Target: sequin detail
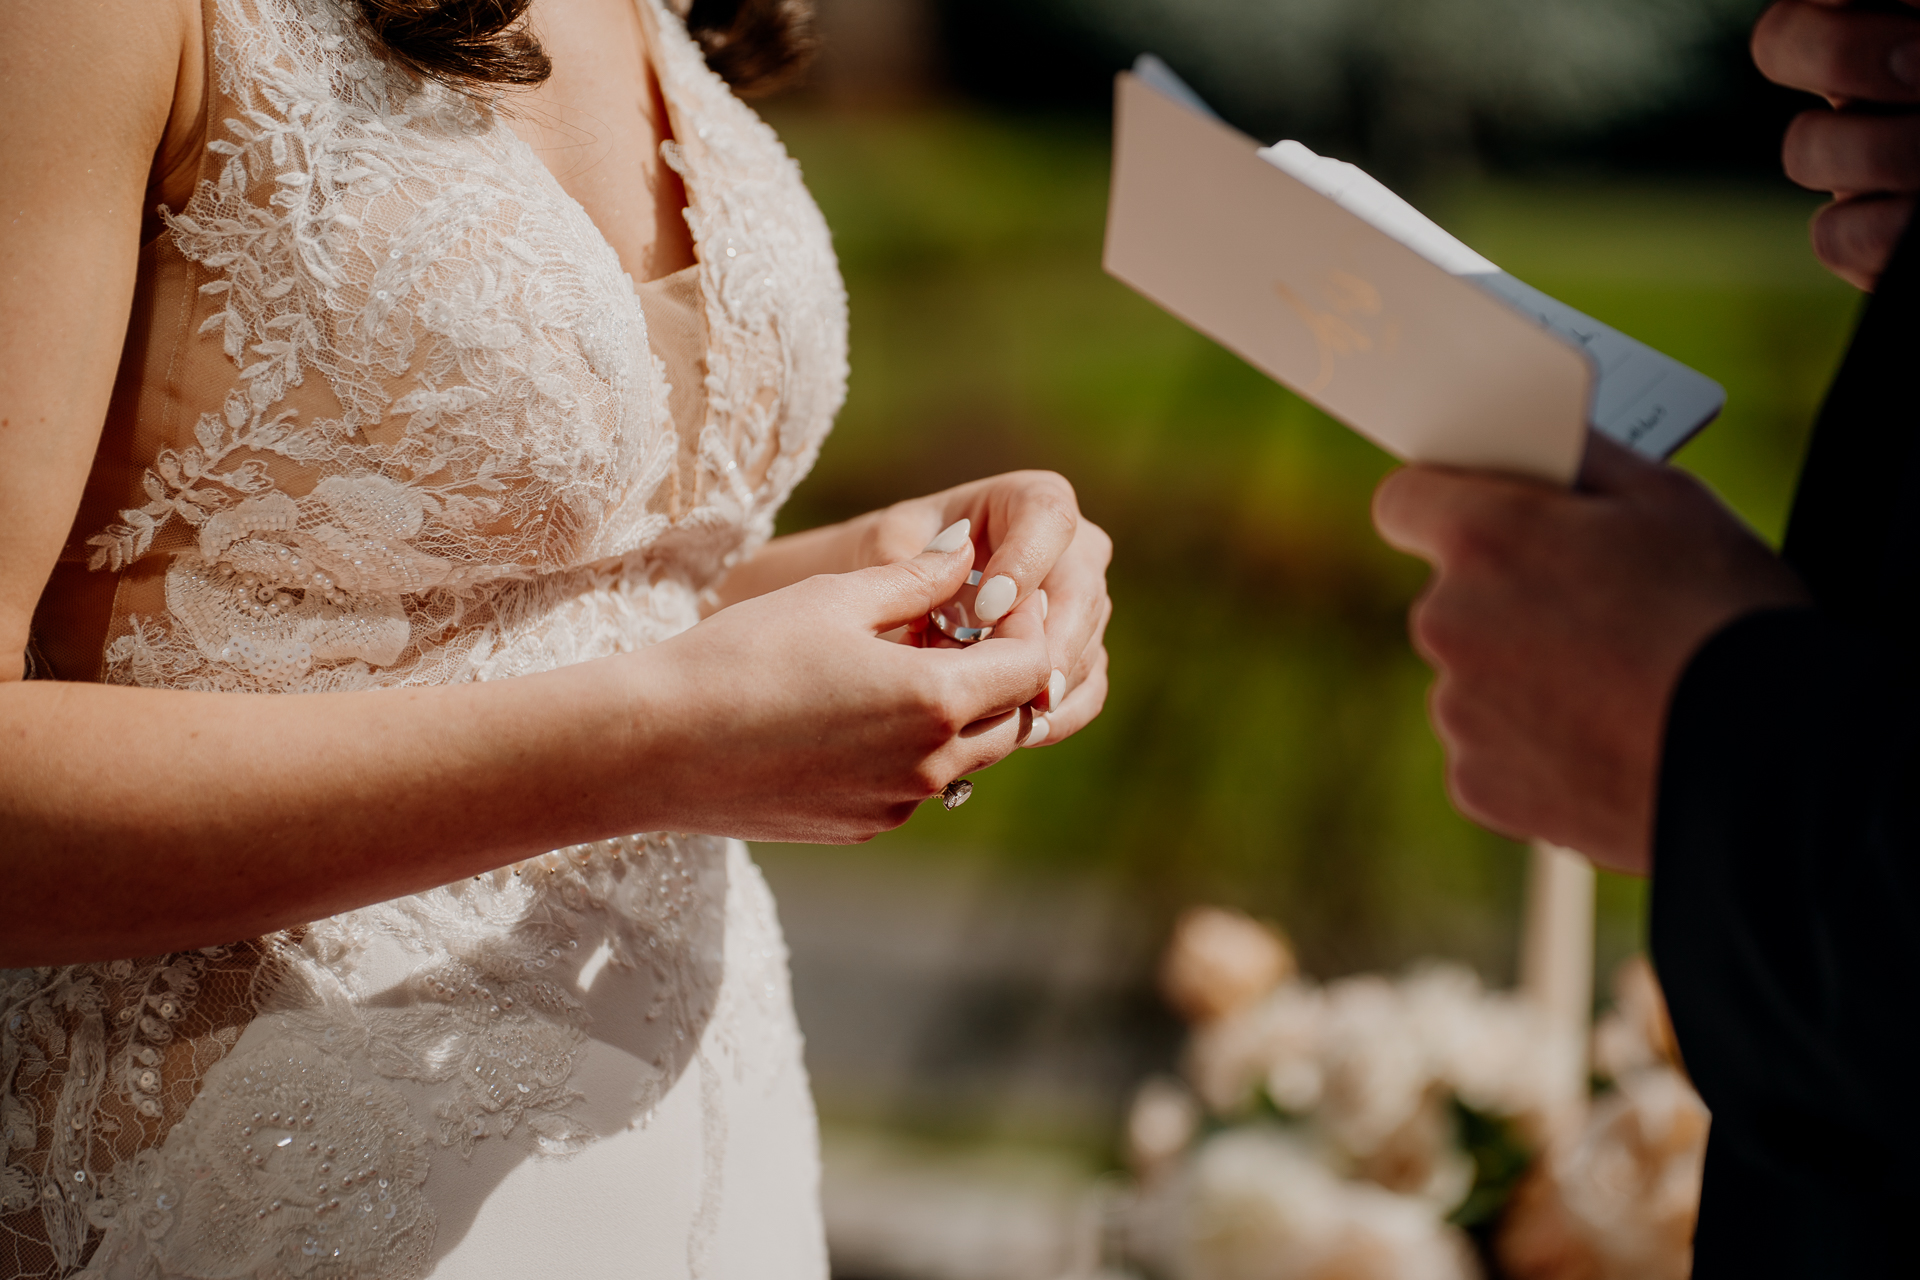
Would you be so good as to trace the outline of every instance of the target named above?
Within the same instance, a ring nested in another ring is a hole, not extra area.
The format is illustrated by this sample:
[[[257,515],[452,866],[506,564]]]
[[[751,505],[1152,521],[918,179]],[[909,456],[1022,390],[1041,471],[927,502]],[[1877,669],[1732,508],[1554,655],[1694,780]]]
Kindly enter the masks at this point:
[[[257,1280],[343,1280],[354,1275],[409,1280],[425,1274],[435,1218],[422,1190],[430,1166],[430,1148],[403,1097],[386,1082],[357,1076],[344,1060],[302,1040],[289,1038],[226,1058],[208,1071],[197,1103],[160,1148],[130,1170],[126,1230],[107,1240],[97,1265],[137,1245],[148,1250],[163,1275],[253,1277]]]

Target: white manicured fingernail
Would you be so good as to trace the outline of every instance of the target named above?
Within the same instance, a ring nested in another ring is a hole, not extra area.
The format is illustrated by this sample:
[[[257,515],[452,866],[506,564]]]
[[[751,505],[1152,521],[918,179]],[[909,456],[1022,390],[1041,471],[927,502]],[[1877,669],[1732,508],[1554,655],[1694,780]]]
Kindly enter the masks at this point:
[[[1043,623],[1047,618],[1050,608],[1049,598],[1044,589],[1036,589]]]
[[[958,550],[968,541],[970,534],[970,519],[964,518],[943,529],[924,549],[929,552],[950,553]]]
[[[1035,715],[1032,720],[1028,735],[1022,742],[1022,746],[1037,746],[1044,743],[1050,731],[1050,723],[1048,717],[1041,715]]]
[[[1013,579],[1006,575],[997,575],[987,581],[979,588],[974,605],[974,613],[984,623],[995,623],[1013,607],[1018,587]]]
[[[1066,694],[1066,678],[1062,672],[1056,669],[1052,671],[1049,679],[1047,691],[1047,707],[1049,711],[1058,709]]]

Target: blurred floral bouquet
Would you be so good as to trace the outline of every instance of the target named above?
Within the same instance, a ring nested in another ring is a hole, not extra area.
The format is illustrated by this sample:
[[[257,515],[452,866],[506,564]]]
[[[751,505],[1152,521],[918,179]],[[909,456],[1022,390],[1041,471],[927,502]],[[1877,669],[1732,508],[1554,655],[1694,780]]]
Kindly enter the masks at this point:
[[[1239,913],[1199,907],[1181,917],[1162,967],[1162,990],[1192,1028],[1181,1081],[1155,1078],[1140,1088],[1128,1121],[1128,1149],[1137,1182],[1121,1227],[1127,1255],[1167,1280],[1465,1280],[1489,1274],[1526,1280],[1685,1280],[1697,1207],[1708,1115],[1679,1068],[1660,992],[1645,959],[1630,960],[1615,977],[1615,1008],[1594,1030],[1590,1097],[1582,1038],[1556,1027],[1519,994],[1486,991],[1472,972],[1453,965],[1423,965],[1395,982],[1369,974],[1318,985],[1301,974],[1279,933]]]

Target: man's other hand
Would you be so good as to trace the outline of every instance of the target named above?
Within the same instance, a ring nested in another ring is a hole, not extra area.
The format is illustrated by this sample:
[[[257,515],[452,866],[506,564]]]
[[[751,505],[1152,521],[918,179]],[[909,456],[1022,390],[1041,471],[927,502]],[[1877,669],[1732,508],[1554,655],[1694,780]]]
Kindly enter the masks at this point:
[[[1920,13],[1867,9],[1845,0],[1779,0],[1760,18],[1752,37],[1752,54],[1761,72],[1775,82],[1825,96],[1830,107],[1803,112],[1789,127],[1782,150],[1786,175],[1802,186],[1831,193],[1835,199],[1816,214],[1810,230],[1817,257],[1833,271],[1860,288],[1871,291],[1912,215],[1920,188],[1920,41]]]
[[[1683,472],[1644,460],[1599,435],[1591,435],[1580,489],[1569,491],[1517,479],[1417,465],[1394,472],[1382,483],[1374,499],[1375,525],[1389,544],[1429,561],[1435,573],[1410,614],[1414,645],[1438,673],[1430,695],[1430,715],[1447,754],[1449,791],[1461,812],[1501,832],[1570,846],[1612,869],[1644,874],[1648,868],[1655,785],[1669,700],[1687,662],[1712,634],[1743,613],[1807,600],[1798,578],[1701,484]]]

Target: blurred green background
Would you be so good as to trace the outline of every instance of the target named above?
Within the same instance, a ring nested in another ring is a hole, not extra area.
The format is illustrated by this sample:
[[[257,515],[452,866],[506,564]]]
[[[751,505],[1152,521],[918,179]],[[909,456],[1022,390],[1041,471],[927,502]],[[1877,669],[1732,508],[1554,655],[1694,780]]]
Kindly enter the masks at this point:
[[[762,846],[787,917],[824,1114],[951,1132],[1043,1130],[1063,1114],[1050,1102],[1006,1120],[1009,1061],[1064,1053],[1061,1088],[1098,1095],[1071,1128],[1083,1138],[1111,1121],[1127,1080],[1172,1060],[1178,1031],[1151,1007],[1151,954],[1174,912],[1195,901],[1238,905],[1285,926],[1309,972],[1323,977],[1438,955],[1466,960],[1496,984],[1512,981],[1525,851],[1457,816],[1444,794],[1442,754],[1423,714],[1429,673],[1408,646],[1404,619],[1425,569],[1378,542],[1367,509],[1389,457],[1101,273],[1109,136],[1102,104],[1113,65],[1131,58],[1126,32],[1052,5],[1022,11],[1028,43],[996,77],[977,24],[1012,19],[1007,5],[924,11],[916,64],[881,60],[851,79],[767,107],[831,223],[852,302],[851,396],[817,468],[785,511],[783,528],[807,528],[987,473],[1053,467],[1074,481],[1085,512],[1114,536],[1111,696],[1104,717],[1071,741],[1013,758],[982,776],[970,805],[951,814],[932,807],[858,854]],[[1686,75],[1593,115],[1607,125],[1541,132],[1485,112],[1421,152],[1421,131],[1301,108],[1299,137],[1387,171],[1436,220],[1516,276],[1710,374],[1728,389],[1725,415],[1678,456],[1771,540],[1781,533],[1805,437],[1858,307],[1858,295],[1816,265],[1805,225],[1819,201],[1771,172],[1780,124],[1799,104],[1760,85],[1737,57],[1752,6],[1711,6]],[[1109,948],[1118,975],[1050,1025],[1020,993],[1019,965],[994,971],[992,998],[926,997],[1005,1051],[920,1045],[881,1085],[863,1037],[912,991],[848,995],[886,956],[827,954],[862,919],[918,909],[911,889],[864,908],[846,906],[872,875],[943,894],[957,867],[983,914],[1039,885],[1100,898],[1130,941]],[[1600,974],[1641,943],[1642,885],[1604,876],[1600,896]],[[1242,122],[1272,138],[1287,129],[1286,102],[1262,104],[1197,59],[1196,84],[1246,105]],[[973,1063],[973,1094],[955,1084],[954,1055]],[[1103,1067],[1072,1057],[1087,1042],[1103,1046]]]

